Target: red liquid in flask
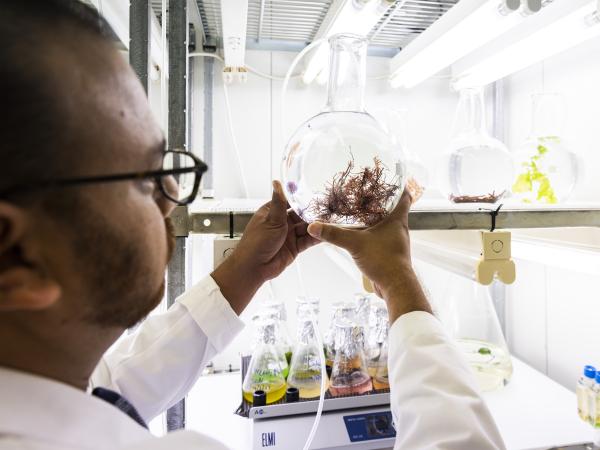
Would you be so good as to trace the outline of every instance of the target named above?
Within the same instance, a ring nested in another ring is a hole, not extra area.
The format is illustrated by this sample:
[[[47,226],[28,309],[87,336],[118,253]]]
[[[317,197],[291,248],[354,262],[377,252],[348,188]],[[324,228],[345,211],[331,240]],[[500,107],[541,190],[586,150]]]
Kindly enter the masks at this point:
[[[339,375],[333,378],[330,385],[329,390],[332,396],[355,395],[363,394],[372,390],[373,388],[371,378],[363,371],[358,370],[347,374]]]

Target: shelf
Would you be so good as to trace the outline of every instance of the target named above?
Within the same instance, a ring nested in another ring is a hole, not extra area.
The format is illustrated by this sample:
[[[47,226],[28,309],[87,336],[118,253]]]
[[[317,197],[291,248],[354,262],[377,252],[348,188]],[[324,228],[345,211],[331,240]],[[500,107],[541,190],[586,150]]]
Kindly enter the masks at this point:
[[[189,234],[229,234],[231,211],[235,234],[241,234],[252,216],[263,200],[229,200],[225,201],[200,202],[189,210],[184,207],[179,207],[173,215],[178,237]],[[600,206],[579,204],[554,207],[527,208],[510,204],[503,207],[497,215],[496,229],[566,228],[583,227],[600,227]],[[409,226],[411,230],[478,230],[491,228],[491,210],[497,207],[490,205],[450,205],[446,202],[425,201],[421,204],[417,204],[409,214]]]

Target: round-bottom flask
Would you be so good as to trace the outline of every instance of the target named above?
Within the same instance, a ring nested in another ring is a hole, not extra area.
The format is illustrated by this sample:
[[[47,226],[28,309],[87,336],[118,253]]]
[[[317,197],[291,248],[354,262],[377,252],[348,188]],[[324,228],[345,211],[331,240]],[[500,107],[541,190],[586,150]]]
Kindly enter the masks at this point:
[[[439,168],[441,193],[454,203],[495,203],[509,192],[511,184],[514,178],[514,169],[512,157],[503,143],[489,135],[486,125],[483,92],[482,88],[461,90],[455,121],[453,137],[448,148],[443,154]]]
[[[290,205],[305,222],[321,221],[351,227],[369,227],[382,220],[397,204],[401,196],[405,180],[405,167],[398,157],[399,153],[381,126],[364,108],[364,96],[367,41],[364,37],[341,33],[330,38],[331,55],[327,105],[323,112],[303,123],[290,138],[282,162],[282,178],[286,195]]]
[[[523,145],[519,147],[515,155],[517,173],[512,188],[513,195],[524,203],[553,204],[566,201],[574,190],[579,177],[579,163],[577,155],[568,148],[561,137],[565,106],[561,96],[553,93],[545,93],[533,95],[533,107],[532,130],[529,137]]]

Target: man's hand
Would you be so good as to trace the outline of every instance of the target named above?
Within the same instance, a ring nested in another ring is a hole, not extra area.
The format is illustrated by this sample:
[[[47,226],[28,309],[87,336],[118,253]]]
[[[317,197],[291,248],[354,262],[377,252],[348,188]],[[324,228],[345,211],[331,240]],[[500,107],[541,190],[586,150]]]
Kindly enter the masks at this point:
[[[230,303],[236,313],[241,313],[261,285],[266,281],[277,277],[285,268],[291,264],[299,253],[319,242],[307,233],[307,224],[300,219],[293,211],[288,212],[288,206],[280,183],[276,180],[273,184],[273,193],[272,200],[260,208],[251,219],[245,230],[241,240],[234,252],[211,274],[213,278],[219,286],[224,296]]]
[[[331,243],[347,250],[353,258],[361,272],[372,281],[378,294],[387,301],[390,315],[390,324],[402,314],[412,311],[419,310],[432,312],[412,267],[410,252],[410,243],[408,225],[408,214],[411,204],[411,197],[406,189],[398,205],[383,221],[372,227],[365,229],[347,229],[337,226],[314,222],[308,228],[308,232],[317,239]]]

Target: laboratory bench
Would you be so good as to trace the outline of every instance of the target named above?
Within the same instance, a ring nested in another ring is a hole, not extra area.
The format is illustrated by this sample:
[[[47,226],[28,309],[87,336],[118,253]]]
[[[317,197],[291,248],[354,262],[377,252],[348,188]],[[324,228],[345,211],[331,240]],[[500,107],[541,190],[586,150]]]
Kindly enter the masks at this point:
[[[592,440],[592,429],[581,421],[577,416],[575,394],[518,359],[513,358],[514,373],[511,382],[503,389],[484,394],[485,399],[494,417],[508,449],[515,450],[547,449],[556,446],[583,442]],[[237,450],[251,450],[252,420],[233,414],[241,402],[241,384],[239,372],[202,376],[188,395],[186,406],[187,428],[209,435],[223,442],[231,448]],[[317,432],[316,442],[320,433],[327,433],[331,430],[321,427]],[[312,423],[314,416],[305,415],[303,421]],[[352,445],[347,448],[366,448],[359,445]],[[298,442],[304,442],[304,436],[298,436]]]

